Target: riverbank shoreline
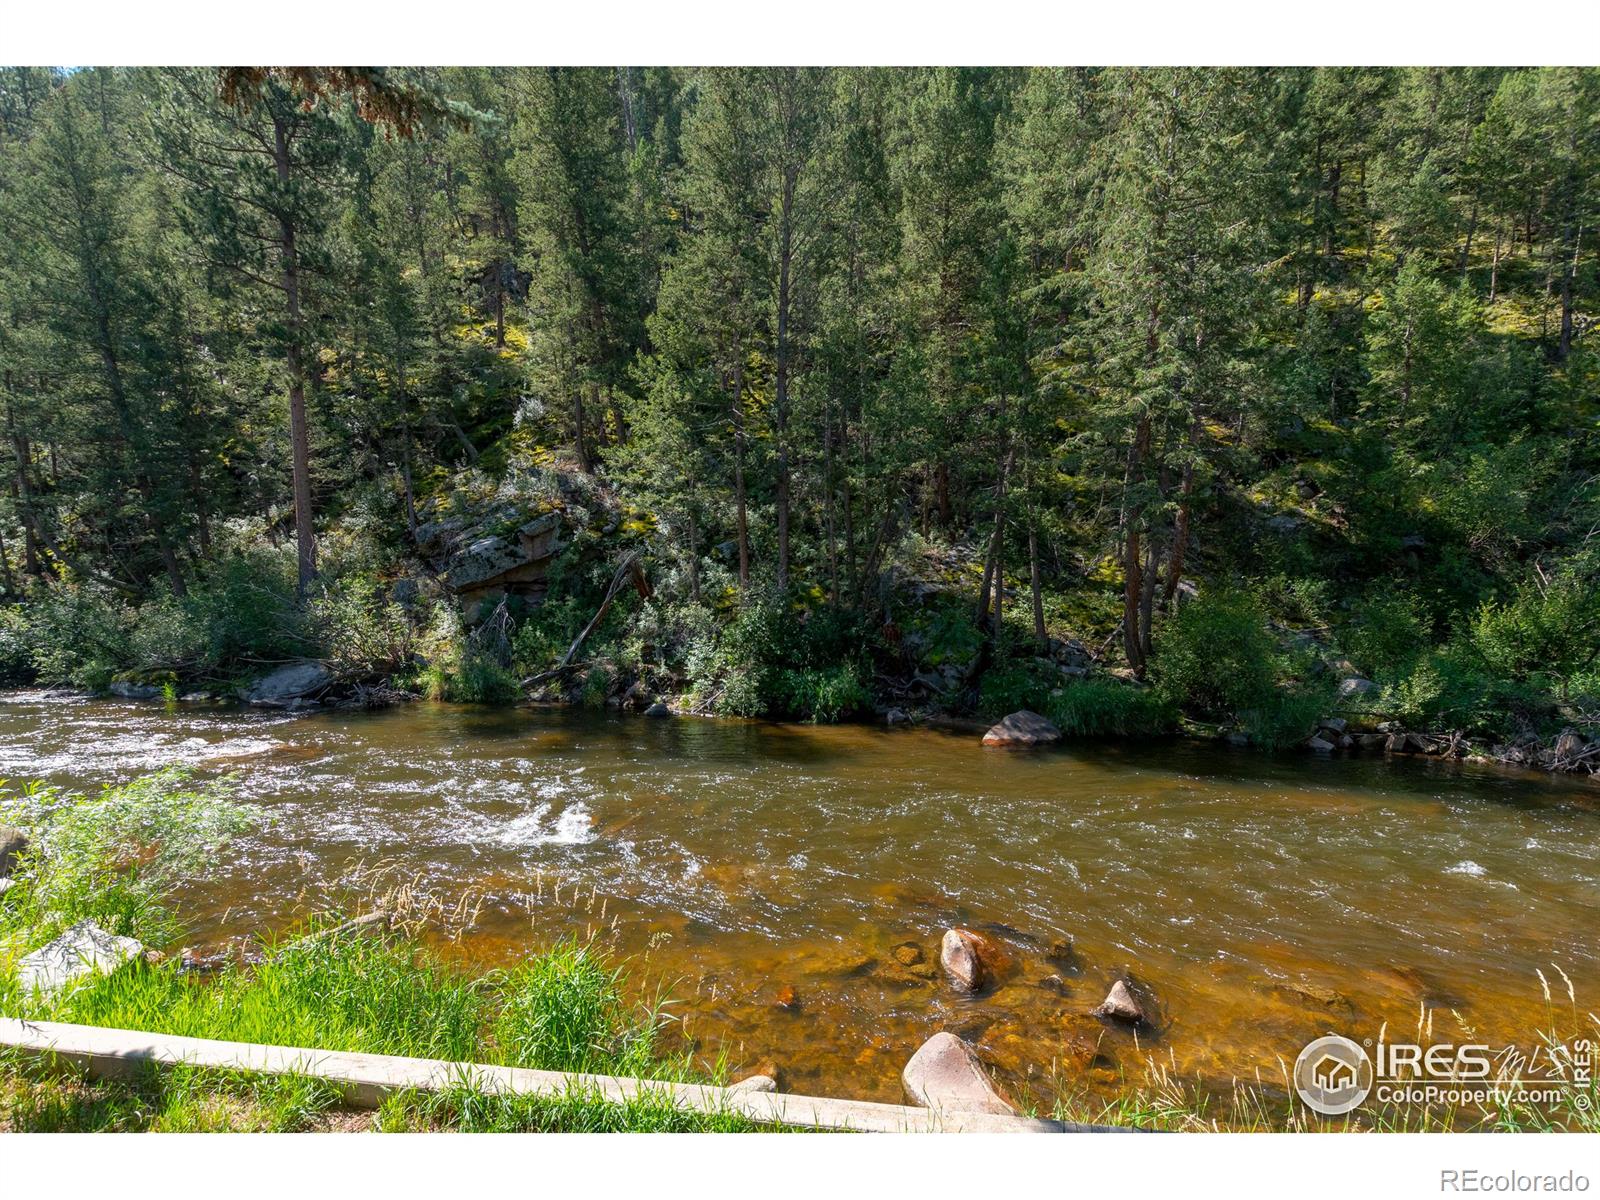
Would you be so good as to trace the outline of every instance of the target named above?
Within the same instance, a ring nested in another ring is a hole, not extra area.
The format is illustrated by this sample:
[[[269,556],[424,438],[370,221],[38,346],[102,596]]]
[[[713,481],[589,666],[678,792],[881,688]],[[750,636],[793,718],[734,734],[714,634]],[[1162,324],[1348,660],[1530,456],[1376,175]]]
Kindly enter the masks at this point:
[[[1495,746],[1454,734],[1412,732],[1397,728],[1396,722],[1376,722],[1356,714],[1351,718],[1331,718],[1336,729],[1319,728],[1319,733],[1349,741],[1275,748],[1255,745],[1226,730],[1184,722],[1173,732],[1122,737],[1107,735],[1067,735],[1060,744],[1063,748],[1173,743],[1219,746],[1229,751],[1278,759],[1372,757],[1450,761],[1592,783],[1600,790],[1600,741],[1584,742],[1569,731],[1543,743],[1535,739]],[[120,701],[187,709],[260,710],[304,714],[326,711],[371,711],[403,704],[447,704],[421,694],[393,689],[325,699],[292,698],[285,702],[257,703],[223,692],[166,693],[150,684],[118,691],[65,687],[17,688],[0,691],[0,704],[13,695]],[[934,711],[909,713],[891,709],[889,714],[836,723],[866,728],[919,729],[981,738],[996,722],[976,715]],[[710,721],[766,721],[771,719],[730,717],[714,712],[663,704],[663,711],[652,713],[621,703],[604,704],[600,710],[627,717],[657,719],[663,716]],[[581,711],[592,707],[571,699],[527,699],[508,707],[518,711],[545,712]],[[489,712],[505,706],[482,706]],[[770,721],[779,727],[792,722]]]

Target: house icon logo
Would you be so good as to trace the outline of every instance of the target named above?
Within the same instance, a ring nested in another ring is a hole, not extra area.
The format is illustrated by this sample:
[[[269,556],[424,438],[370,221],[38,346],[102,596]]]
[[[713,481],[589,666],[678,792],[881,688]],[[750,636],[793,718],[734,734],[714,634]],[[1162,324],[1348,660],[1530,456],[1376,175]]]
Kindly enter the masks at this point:
[[[1372,1063],[1364,1048],[1350,1039],[1334,1034],[1311,1041],[1297,1057],[1293,1072],[1294,1085],[1301,1099],[1315,1112],[1329,1116],[1343,1115],[1353,1110],[1365,1100],[1373,1084],[1374,1075]]]

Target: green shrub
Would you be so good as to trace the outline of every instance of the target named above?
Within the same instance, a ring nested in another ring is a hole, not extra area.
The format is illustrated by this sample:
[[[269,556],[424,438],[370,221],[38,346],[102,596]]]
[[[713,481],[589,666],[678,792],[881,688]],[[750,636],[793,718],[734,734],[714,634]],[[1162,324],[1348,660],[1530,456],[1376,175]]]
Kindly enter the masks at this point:
[[[324,657],[338,678],[353,681],[367,681],[401,676],[415,667],[420,654],[420,633],[405,607],[395,600],[392,588],[373,575],[363,573],[346,577],[326,585],[310,605],[309,620]]]
[[[259,810],[233,802],[227,781],[196,782],[184,769],[170,768],[87,797],[37,785],[17,791],[0,791],[0,823],[27,829],[33,841],[19,878],[19,896],[7,898],[4,921],[7,928],[27,927],[33,941],[44,941],[80,920],[91,919],[109,932],[161,944],[176,932],[164,902],[175,887],[204,872],[220,846],[261,819]]]
[[[1176,723],[1176,715],[1170,703],[1158,691],[1100,677],[1075,682],[1048,694],[1040,710],[1069,737],[1112,737],[1151,736],[1172,732]]]
[[[130,664],[130,638],[134,615],[121,596],[94,585],[79,585],[68,582],[41,587],[27,600],[15,637],[25,647],[35,675],[41,683],[101,689]]]
[[[1482,654],[1470,639],[1456,637],[1440,648],[1422,656],[1385,696],[1385,702],[1395,716],[1410,726],[1425,729],[1453,729],[1471,733],[1502,734],[1518,726],[1537,727],[1549,719],[1555,712],[1556,698],[1536,683],[1500,677],[1486,668]]]
[[[1372,593],[1354,607],[1349,621],[1338,633],[1340,645],[1353,663],[1368,674],[1380,675],[1405,670],[1427,646],[1429,635],[1428,623],[1421,605],[1413,595],[1396,589]]]
[[[504,706],[516,703],[521,697],[519,681],[509,669],[479,657],[469,657],[449,664],[430,664],[420,672],[419,680],[426,695],[431,699],[466,704]]]
[[[1208,719],[1224,719],[1262,705],[1271,694],[1276,680],[1278,651],[1259,605],[1248,593],[1227,589],[1210,589],[1181,607],[1161,625],[1150,666],[1152,678],[1165,699],[1188,712]]]
[[[1482,605],[1472,625],[1472,641],[1487,670],[1498,677],[1520,682],[1542,683],[1564,698],[1571,680],[1579,673],[1594,666],[1600,653],[1600,583],[1569,572],[1550,582],[1536,580],[1523,583],[1507,603]]]
[[[1053,668],[1031,661],[997,666],[984,673],[980,686],[979,709],[984,716],[999,717],[1022,708],[1040,712],[1052,690],[1061,685],[1061,674]]]
[[[1279,749],[1300,743],[1316,732],[1319,720],[1327,715],[1334,702],[1334,689],[1299,686],[1280,686],[1269,692],[1256,707],[1240,714],[1242,726],[1255,744],[1267,749]]]
[[[870,706],[871,695],[863,678],[863,671],[853,662],[841,662],[830,667],[780,670],[776,676],[776,694],[771,705],[775,715],[792,716],[815,723],[833,723],[857,714]]]
[[[0,685],[17,685],[32,682],[36,675],[36,670],[29,628],[25,612],[20,605],[0,606]]]
[[[841,720],[865,708],[871,702],[862,650],[871,635],[859,613],[825,608],[801,613],[772,593],[756,593],[747,598],[717,637],[714,649],[691,650],[685,654],[696,693],[714,698],[715,710],[725,715],[786,717],[825,722]]]

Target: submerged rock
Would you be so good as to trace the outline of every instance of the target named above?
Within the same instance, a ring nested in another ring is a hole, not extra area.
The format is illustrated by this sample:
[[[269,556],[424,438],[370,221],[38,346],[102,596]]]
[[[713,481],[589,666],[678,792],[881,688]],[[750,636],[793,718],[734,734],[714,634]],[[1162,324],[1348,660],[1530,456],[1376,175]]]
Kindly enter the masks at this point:
[[[643,715],[648,718],[657,719],[666,718],[672,716],[672,713],[666,704],[660,701],[657,701],[644,710]]]
[[[1145,1024],[1149,1022],[1147,1007],[1127,980],[1117,979],[1102,1004],[1094,1010],[1095,1015],[1131,1024]]]
[[[922,948],[917,942],[908,941],[896,945],[891,952],[896,962],[905,966],[909,966],[922,963],[924,959],[924,953]]]
[[[112,936],[89,920],[75,925],[53,941],[23,958],[18,965],[18,981],[25,994],[36,989],[48,993],[55,992],[77,979],[96,973],[109,973],[143,953],[144,947],[135,938]]]
[[[959,991],[972,993],[982,990],[987,974],[980,952],[980,942],[977,935],[966,929],[953,928],[945,932],[941,943],[940,962],[953,987]]]
[[[27,835],[20,829],[9,826],[0,826],[0,877],[9,876],[20,858],[27,850],[29,843]]]
[[[949,1032],[940,1031],[919,1048],[903,1070],[902,1079],[907,1094],[920,1105],[933,1109],[1011,1115],[1016,1111],[997,1091],[984,1069],[976,1053],[968,1044]]]
[[[261,706],[287,707],[294,701],[311,699],[327,690],[333,683],[332,673],[320,662],[306,661],[284,666],[248,685],[241,694],[246,702]]]
[[[1046,718],[1027,710],[1020,710],[1009,715],[986,732],[982,740],[984,745],[1043,745],[1059,741],[1062,735],[1059,729]]]

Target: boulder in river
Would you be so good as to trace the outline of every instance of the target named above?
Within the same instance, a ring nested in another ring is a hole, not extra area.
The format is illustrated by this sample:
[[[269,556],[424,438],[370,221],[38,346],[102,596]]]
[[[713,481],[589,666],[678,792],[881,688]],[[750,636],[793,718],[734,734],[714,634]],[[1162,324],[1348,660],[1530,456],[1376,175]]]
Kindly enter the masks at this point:
[[[246,686],[241,695],[244,700],[255,705],[275,707],[286,707],[296,701],[313,699],[333,684],[333,676],[321,662],[304,661],[286,665]]]
[[[657,719],[666,718],[672,715],[671,711],[665,703],[657,700],[644,711],[643,715],[648,718]]]
[[[29,843],[27,835],[20,829],[9,826],[0,826],[0,877],[10,876],[18,860],[27,850]]]
[[[981,942],[978,935],[967,929],[953,928],[946,931],[941,942],[940,962],[953,987],[960,992],[974,993],[982,989],[988,975],[980,951]]]
[[[933,1036],[919,1048],[903,1070],[902,1079],[907,1094],[923,1107],[950,1111],[1012,1115],[1016,1111],[997,1091],[984,1069],[976,1053],[966,1042],[945,1030]]]
[[[1347,720],[1337,717],[1329,717],[1322,720],[1319,724],[1319,730],[1336,735],[1343,735],[1347,729]]]
[[[79,978],[96,973],[108,973],[141,955],[145,948],[135,938],[110,935],[91,921],[83,921],[73,926],[53,941],[23,958],[18,965],[18,981],[25,995],[36,989],[52,994]]]
[[[1129,1024],[1149,1024],[1148,1006],[1128,980],[1119,978],[1113,984],[1104,1001],[1095,1011],[1095,1015]]]
[[[777,1081],[772,1076],[764,1074],[753,1074],[730,1085],[728,1090],[741,1093],[773,1093],[777,1091]]]
[[[162,688],[153,685],[143,684],[125,680],[112,681],[107,690],[110,694],[117,697],[127,699],[145,700],[159,698],[162,694]]]
[[[1305,748],[1320,753],[1327,753],[1332,751],[1335,747],[1332,743],[1320,737],[1315,736],[1308,739],[1304,744]]]
[[[984,745],[1044,745],[1059,741],[1062,735],[1059,729],[1046,718],[1027,710],[1020,710],[1009,715],[986,732],[982,740]]]

